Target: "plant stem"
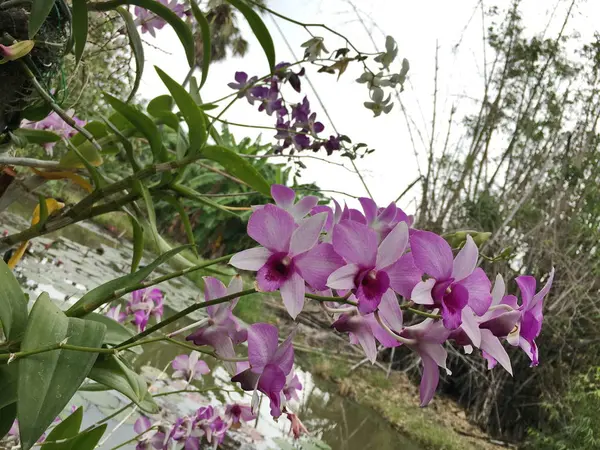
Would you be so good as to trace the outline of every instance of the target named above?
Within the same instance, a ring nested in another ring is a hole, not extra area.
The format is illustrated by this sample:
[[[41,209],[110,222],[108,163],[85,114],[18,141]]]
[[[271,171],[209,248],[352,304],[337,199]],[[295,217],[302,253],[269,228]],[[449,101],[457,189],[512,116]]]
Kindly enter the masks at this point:
[[[342,297],[337,297],[321,296],[307,293],[304,297],[308,298],[322,302],[334,302],[346,304],[354,306],[357,306],[357,303],[351,300],[348,300],[349,295]]]
[[[146,336],[159,330],[183,317],[184,317],[199,309],[218,304],[224,303],[235,298],[246,296],[258,292],[254,289],[248,289],[235,293],[231,294],[212,300],[194,304],[175,314],[153,326],[147,329],[141,333],[121,343],[120,345],[127,345],[137,341]]]

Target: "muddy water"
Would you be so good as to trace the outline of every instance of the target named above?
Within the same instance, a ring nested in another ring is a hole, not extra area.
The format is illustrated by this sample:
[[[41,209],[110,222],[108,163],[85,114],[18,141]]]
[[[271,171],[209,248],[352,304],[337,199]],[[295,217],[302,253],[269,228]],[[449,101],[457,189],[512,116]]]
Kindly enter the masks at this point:
[[[268,401],[261,402],[258,420],[230,434],[225,447],[247,449],[285,449],[382,450],[416,450],[420,448],[398,433],[373,411],[335,393],[336,388],[304,371],[301,366],[297,368],[303,386],[299,401],[290,403],[312,434],[312,440],[291,444],[289,422],[283,418],[278,423],[270,419]],[[15,273],[32,300],[44,291],[48,292],[53,300],[65,309],[91,288],[128,272],[132,249],[130,243],[114,237],[95,225],[86,224],[69,228],[61,233],[37,239],[33,242],[30,254],[26,256]],[[239,402],[250,403],[250,396],[237,390],[230,382],[228,373],[212,361],[207,361],[211,366],[211,373],[192,383],[193,387],[206,392],[165,395],[156,399],[164,411],[162,419],[167,420],[178,415],[191,414],[200,406]],[[161,343],[145,347],[142,355],[132,355],[132,362],[148,378],[153,393],[163,393],[187,388],[186,382],[170,379],[169,362],[182,352],[180,347]],[[71,404],[85,407],[84,426],[92,424],[127,404],[128,400],[113,391],[98,392],[78,392]],[[130,408],[109,422],[107,430],[99,448],[109,450],[135,436],[132,426],[139,414]],[[168,305],[176,310],[189,305],[199,297],[199,290],[193,283],[184,278],[159,286],[165,292]],[[27,222],[18,215],[3,213],[0,217],[0,232],[6,230],[12,233],[27,226]],[[174,328],[185,326],[187,322],[173,323]],[[152,261],[152,255],[147,255],[142,264]],[[120,448],[135,449],[134,443]]]

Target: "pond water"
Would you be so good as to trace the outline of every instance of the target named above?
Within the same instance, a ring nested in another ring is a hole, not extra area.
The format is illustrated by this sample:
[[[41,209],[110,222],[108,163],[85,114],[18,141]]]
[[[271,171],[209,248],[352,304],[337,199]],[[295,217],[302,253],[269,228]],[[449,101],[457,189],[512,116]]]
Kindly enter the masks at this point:
[[[230,432],[231,438],[226,441],[225,447],[258,450],[292,448],[310,450],[326,449],[341,450],[397,450],[416,450],[420,448],[401,435],[374,411],[338,394],[335,386],[315,377],[303,370],[301,365],[296,369],[303,385],[299,401],[290,403],[310,432],[314,440],[291,443],[289,421],[282,417],[277,423],[270,418],[268,401],[261,402],[259,416],[255,423],[245,425],[235,432]],[[68,228],[61,233],[38,238],[32,244],[31,251],[18,266],[15,273],[32,300],[42,292],[48,292],[51,298],[65,310],[90,289],[102,283],[128,273],[132,249],[129,242],[116,238],[91,223]],[[190,414],[201,406],[239,402],[250,404],[250,395],[237,390],[226,371],[207,358],[212,371],[193,386],[204,393],[189,392],[162,396],[156,399],[166,412],[163,420],[175,415]],[[185,389],[185,382],[168,378],[172,371],[168,365],[173,358],[186,350],[171,344],[159,343],[144,347],[143,354],[132,356],[134,365],[148,378],[153,394]],[[90,425],[129,403],[128,399],[113,391],[80,392],[74,398],[72,404],[85,406],[84,426]],[[98,448],[109,450],[135,436],[132,425],[139,416],[137,411],[130,408],[108,422],[108,428]],[[160,286],[166,295],[167,303],[176,310],[188,306],[199,298],[200,290],[188,279],[178,279]],[[3,213],[0,217],[0,232],[7,230],[12,233],[27,226],[27,221],[15,214]],[[181,328],[190,322],[182,321],[172,324],[173,329]],[[122,449],[135,449],[135,444],[127,444]],[[153,255],[147,255],[142,264],[151,260]],[[160,269],[154,275],[162,274]]]

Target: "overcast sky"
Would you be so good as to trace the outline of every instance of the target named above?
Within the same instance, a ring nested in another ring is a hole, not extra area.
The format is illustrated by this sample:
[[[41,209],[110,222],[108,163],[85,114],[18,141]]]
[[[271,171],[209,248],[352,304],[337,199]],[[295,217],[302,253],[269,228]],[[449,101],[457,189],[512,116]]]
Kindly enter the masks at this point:
[[[460,118],[474,106],[471,98],[481,98],[483,83],[482,17],[479,0],[353,0],[364,23],[359,21],[352,5],[346,0],[269,0],[268,4],[274,10],[303,22],[324,23],[347,36],[363,52],[375,51],[370,34],[380,50],[384,48],[385,34],[393,35],[399,46],[399,56],[395,67],[398,71],[401,58],[410,60],[409,80],[402,98],[412,121],[413,135],[419,153],[423,148],[421,140],[428,143],[430,138],[434,81],[436,44],[439,48],[438,96],[437,125],[433,140],[441,147],[445,138],[451,106],[457,107],[455,117]],[[359,161],[358,165],[376,201],[382,205],[391,202],[418,176],[417,161],[402,111],[397,103],[389,115],[376,118],[361,104],[369,99],[366,87],[355,82],[362,71],[358,65],[351,66],[338,82],[333,75],[318,74],[307,65],[308,75],[327,108],[333,123],[340,133],[348,135],[355,143],[364,142],[377,151]],[[232,92],[227,86],[238,69],[260,77],[268,72],[268,65],[262,49],[241,17],[240,25],[250,45],[245,58],[232,58],[211,66],[208,80],[202,91],[203,101],[211,101]],[[329,161],[345,164],[346,168],[319,161],[305,160],[307,167],[302,178],[305,182],[315,182],[323,189],[338,190],[363,197],[366,193],[356,174],[348,170],[351,166],[345,158],[330,156]],[[181,82],[189,69],[177,37],[169,27],[164,27],[155,40],[145,34],[143,39],[162,50],[146,46],[147,68],[156,65]],[[524,0],[522,10],[525,24],[530,34],[555,35],[562,24],[568,5],[555,0]],[[274,38],[278,61],[295,61],[283,37],[298,56],[303,54],[299,45],[311,37],[303,28],[265,14],[264,19]],[[582,1],[575,7],[569,29],[580,31],[586,38],[597,30],[600,5],[595,1]],[[273,118],[258,112],[244,100],[238,102],[226,115],[227,120],[248,124],[273,126]],[[140,96],[149,99],[166,92],[154,71],[147,69],[142,80]],[[334,130],[308,84],[304,81],[303,88],[319,118],[326,126],[325,134]],[[237,137],[263,135],[263,142],[273,142],[271,131],[231,127]],[[324,30],[315,28],[313,34],[324,37],[326,47],[330,50],[343,47],[342,41]],[[416,189],[398,203],[409,212],[414,212]],[[503,0],[494,3],[506,7],[511,2]],[[354,201],[342,196],[334,195],[339,200]],[[425,159],[421,154],[418,161],[423,165]],[[493,2],[485,1],[485,8],[489,7]],[[372,70],[377,69],[377,64],[372,62]],[[326,158],[324,152],[317,155]]]

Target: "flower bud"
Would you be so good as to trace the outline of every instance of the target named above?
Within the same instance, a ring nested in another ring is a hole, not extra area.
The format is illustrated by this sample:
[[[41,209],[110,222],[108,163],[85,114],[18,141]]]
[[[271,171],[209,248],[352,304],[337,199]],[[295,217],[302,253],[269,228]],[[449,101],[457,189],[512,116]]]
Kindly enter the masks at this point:
[[[5,46],[0,43],[0,55],[4,58],[0,62],[0,64],[19,59],[25,56],[30,53],[34,46],[34,40],[27,40],[18,42],[10,46]]]

